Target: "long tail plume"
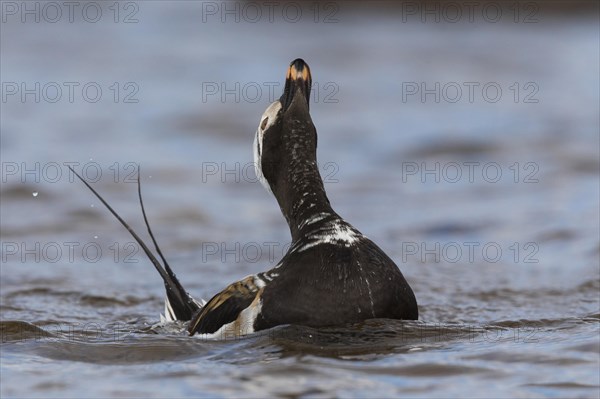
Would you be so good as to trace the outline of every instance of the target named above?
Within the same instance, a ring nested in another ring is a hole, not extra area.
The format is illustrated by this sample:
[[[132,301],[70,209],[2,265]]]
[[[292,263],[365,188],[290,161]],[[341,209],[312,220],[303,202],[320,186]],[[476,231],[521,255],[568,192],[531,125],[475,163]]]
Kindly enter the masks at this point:
[[[165,265],[161,264],[141,238],[137,234],[88,182],[76,172],[70,165],[69,168],[87,187],[127,230],[140,246],[153,265],[163,279],[167,294],[167,299],[176,319],[184,321],[190,320],[194,314],[199,310],[200,306],[186,291],[180,283],[163,255],[153,234],[147,218],[142,198],[139,165],[138,168],[137,183],[138,187],[138,195],[143,216],[147,229],[156,250]]]

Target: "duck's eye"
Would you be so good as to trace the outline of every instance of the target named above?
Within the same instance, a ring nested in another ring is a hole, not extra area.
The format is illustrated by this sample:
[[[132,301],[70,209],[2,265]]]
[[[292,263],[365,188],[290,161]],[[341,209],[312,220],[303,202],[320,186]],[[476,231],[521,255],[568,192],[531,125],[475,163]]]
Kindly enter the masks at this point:
[[[264,130],[266,128],[268,121],[269,118],[267,116],[266,119],[265,117],[261,123],[260,128],[262,130]]]

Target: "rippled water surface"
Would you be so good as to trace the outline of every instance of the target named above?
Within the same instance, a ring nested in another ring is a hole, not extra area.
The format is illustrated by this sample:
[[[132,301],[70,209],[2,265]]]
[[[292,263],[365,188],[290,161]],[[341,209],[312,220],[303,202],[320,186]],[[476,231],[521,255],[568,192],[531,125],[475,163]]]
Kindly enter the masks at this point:
[[[359,9],[357,3],[335,3],[315,17],[307,2],[301,19],[293,24],[276,13],[273,22],[224,19],[209,13],[204,2],[178,2],[165,9],[163,2],[120,3],[118,22],[109,6],[96,24],[80,19],[37,23],[8,13],[1,26],[2,134],[0,346],[1,397],[395,397],[599,397],[600,389],[599,77],[599,34],[597,9],[537,10],[534,23],[515,23],[511,15],[494,24],[477,15],[475,22],[426,21],[386,2]],[[207,299],[230,282],[272,266],[286,250],[290,235],[274,199],[254,180],[251,144],[259,119],[270,100],[270,86],[278,97],[288,62],[300,56],[310,64],[315,82],[311,112],[319,133],[319,164],[334,209],[381,246],[396,261],[417,295],[420,321],[371,320],[359,324],[318,329],[287,325],[243,338],[214,341],[186,337],[182,325],[159,325],[164,290],[159,277],[125,231],[80,183],[70,180],[65,163],[72,162],[138,231],[145,232],[136,197],[134,164],[140,164],[146,208],[162,249],[189,292]],[[91,82],[103,92],[95,103],[80,90]],[[34,88],[40,82],[39,103],[33,94],[7,94],[17,87]],[[55,99],[51,81],[62,87],[62,98]],[[76,82],[72,102],[65,82]],[[121,23],[134,10],[137,23]],[[409,94],[416,89],[433,90],[433,94]],[[467,87],[474,87],[472,102]]]

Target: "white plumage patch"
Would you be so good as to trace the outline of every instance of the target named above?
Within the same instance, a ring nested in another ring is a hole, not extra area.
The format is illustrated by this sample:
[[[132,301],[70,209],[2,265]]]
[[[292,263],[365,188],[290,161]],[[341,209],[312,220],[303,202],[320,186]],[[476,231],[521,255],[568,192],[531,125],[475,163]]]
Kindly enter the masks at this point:
[[[322,244],[340,244],[349,247],[359,241],[364,236],[350,226],[339,221],[334,221],[310,235],[308,236],[309,242],[299,249],[300,253],[312,247]]]
[[[339,223],[335,223],[333,227],[333,234],[329,234],[329,239],[333,241],[343,242],[348,246],[356,242],[360,238],[358,234],[352,229],[349,226],[343,225]]]
[[[162,313],[160,316],[160,322],[163,323],[173,322],[177,321],[177,319],[175,315],[175,313],[168,299],[168,297],[165,297],[164,304],[164,316]],[[193,300],[201,309],[206,303],[206,301],[202,299],[198,301],[194,299]]]
[[[263,186],[270,192],[272,192],[270,187],[263,174],[261,161],[262,155],[264,132],[275,123],[277,115],[282,106],[279,101],[275,101],[266,109],[261,118],[255,135],[253,148],[254,150],[254,158],[255,174]]]
[[[164,316],[162,313],[160,316],[161,323],[169,322],[173,322],[177,320],[171,305],[167,297],[165,297],[164,304]]]

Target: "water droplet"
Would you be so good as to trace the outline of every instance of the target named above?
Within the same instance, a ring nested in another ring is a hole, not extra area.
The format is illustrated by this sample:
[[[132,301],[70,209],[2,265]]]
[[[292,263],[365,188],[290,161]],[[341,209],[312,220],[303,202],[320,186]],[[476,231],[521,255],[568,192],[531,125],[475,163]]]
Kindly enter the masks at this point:
[[[98,239],[98,236],[96,235],[95,234],[94,239]]]
[[[90,161],[93,161],[93,158],[90,158]]]
[[[94,204],[92,204],[89,206],[93,208],[94,206]]]
[[[38,192],[34,192],[32,193],[33,197],[37,197],[38,196]]]
[[[152,177],[150,174],[149,178],[151,179]]]

